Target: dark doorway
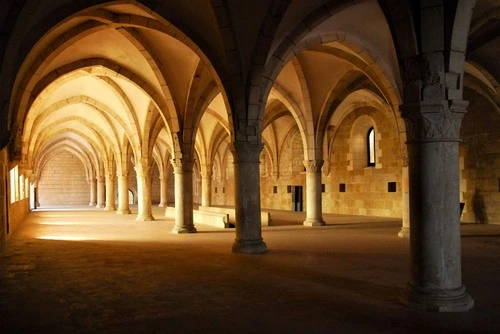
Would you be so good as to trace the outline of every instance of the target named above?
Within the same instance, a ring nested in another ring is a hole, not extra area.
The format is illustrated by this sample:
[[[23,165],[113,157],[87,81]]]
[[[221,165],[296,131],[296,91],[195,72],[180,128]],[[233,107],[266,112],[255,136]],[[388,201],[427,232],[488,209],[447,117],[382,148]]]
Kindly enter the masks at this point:
[[[291,186],[292,202],[292,211],[303,211],[303,186]]]

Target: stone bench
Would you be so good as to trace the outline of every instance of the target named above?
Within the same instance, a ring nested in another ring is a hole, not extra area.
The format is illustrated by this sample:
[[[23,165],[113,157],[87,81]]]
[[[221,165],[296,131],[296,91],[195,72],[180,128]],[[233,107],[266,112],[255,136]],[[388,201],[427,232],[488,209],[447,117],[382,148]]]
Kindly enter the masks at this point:
[[[209,212],[216,213],[221,213],[228,214],[229,219],[228,223],[234,226],[236,221],[235,214],[235,208],[217,207],[213,207],[200,206],[199,211]],[[269,226],[271,222],[270,212],[262,211],[261,212],[261,226]]]
[[[193,210],[193,224],[203,224],[212,226],[220,228],[226,228],[230,227],[229,219],[229,215],[226,213],[209,212],[207,211]],[[175,219],[175,207],[167,207],[165,211],[165,217]]]

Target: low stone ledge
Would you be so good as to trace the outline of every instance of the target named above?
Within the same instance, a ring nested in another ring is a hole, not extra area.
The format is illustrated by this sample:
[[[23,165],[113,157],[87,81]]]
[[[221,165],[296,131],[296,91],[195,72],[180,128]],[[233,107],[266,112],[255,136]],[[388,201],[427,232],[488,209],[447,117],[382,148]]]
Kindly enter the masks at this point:
[[[218,213],[223,213],[228,214],[229,220],[229,224],[235,225],[236,221],[235,214],[235,208],[217,207],[213,207],[200,206],[199,211]],[[271,222],[271,217],[270,212],[265,211],[261,211],[261,226],[269,226]]]
[[[197,210],[193,210],[193,224],[203,224],[220,228],[227,228],[231,227],[229,221],[229,214],[222,212],[213,212]],[[165,211],[165,217],[172,219],[175,219],[175,207],[167,207]]]

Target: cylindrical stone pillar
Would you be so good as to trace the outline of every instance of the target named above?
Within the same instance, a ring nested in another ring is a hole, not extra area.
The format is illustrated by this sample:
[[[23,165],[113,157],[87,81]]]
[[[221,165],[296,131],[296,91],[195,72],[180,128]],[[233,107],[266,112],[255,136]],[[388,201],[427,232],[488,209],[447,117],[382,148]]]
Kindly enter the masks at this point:
[[[131,212],[129,208],[129,204],[128,183],[128,172],[123,172],[118,175],[118,207],[117,214],[130,214]]]
[[[321,226],[325,225],[322,216],[322,204],[321,169],[323,165],[323,160],[305,160],[304,165],[306,169],[306,218],[303,224],[305,226]]]
[[[160,200],[159,207],[165,207],[165,209],[168,205],[168,193],[167,182],[168,180],[166,176],[162,176],[158,179],[160,179]]]
[[[105,178],[102,176],[98,176],[97,179],[97,202],[96,207],[99,208],[104,208],[105,206]]]
[[[235,142],[230,146],[234,159],[235,197],[236,238],[231,251],[239,253],[252,253],[254,254],[267,252],[267,247],[261,235],[260,181],[260,154],[263,148],[263,144],[259,142]]]
[[[90,197],[89,206],[96,206],[97,202],[97,181],[95,178],[91,178],[89,181],[90,189]]]
[[[137,176],[138,207],[138,214],[135,220],[144,221],[151,221],[155,219],[152,214],[151,195],[152,168],[145,163],[141,164],[137,164],[135,168]]]
[[[462,118],[466,111],[467,101],[443,101],[443,103],[410,105],[405,105],[402,109],[407,128],[409,163],[410,208],[410,259],[411,263],[410,278],[407,289],[402,298],[403,302],[410,307],[431,311],[449,312],[466,311],[473,307],[474,302],[462,284],[461,265],[459,174],[459,132]]]
[[[205,166],[205,170],[201,172],[202,182],[202,186],[201,184],[202,191],[201,206],[206,207],[210,207],[211,205],[211,194],[212,176],[213,174],[211,170],[209,170],[210,166]]]
[[[193,162],[182,159],[172,159],[172,164],[174,168],[175,188],[175,224],[172,233],[193,233],[197,232],[193,222],[193,193],[192,172]]]
[[[105,190],[106,196],[106,203],[105,210],[111,211],[116,210],[115,189],[115,174],[110,173],[106,175],[106,192]]]
[[[410,223],[409,192],[408,170],[408,166],[406,164],[402,170],[402,227],[398,235],[400,237],[409,237],[410,233]]]

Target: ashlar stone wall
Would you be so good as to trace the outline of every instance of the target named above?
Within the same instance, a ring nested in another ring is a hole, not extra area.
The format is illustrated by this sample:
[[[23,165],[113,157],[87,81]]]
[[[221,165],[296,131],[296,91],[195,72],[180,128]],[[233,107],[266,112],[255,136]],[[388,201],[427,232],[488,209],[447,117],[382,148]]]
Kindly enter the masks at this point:
[[[402,217],[402,168],[403,164],[399,138],[394,119],[392,115],[384,115],[382,111],[367,107],[362,107],[348,114],[338,126],[333,143],[333,149],[330,158],[329,175],[323,175],[323,181],[325,188],[323,195],[323,212],[343,214],[397,217]],[[374,127],[375,131],[376,153],[376,166],[368,166],[368,159],[366,155],[366,136],[370,127]],[[360,163],[359,156],[365,156],[365,163]],[[364,150],[361,154],[356,150]],[[364,141],[359,145],[360,138]]]
[[[88,182],[84,165],[76,156],[67,151],[62,151],[61,153],[53,156],[47,163],[41,173],[38,185],[38,200],[42,208],[45,205],[88,205],[90,197],[90,186]]]
[[[466,88],[464,92],[465,99],[469,101],[468,111],[463,120],[461,128],[460,164],[461,174],[460,188],[461,192],[461,201],[466,202],[462,215],[462,222],[493,223],[500,223],[500,114],[488,100]]]

